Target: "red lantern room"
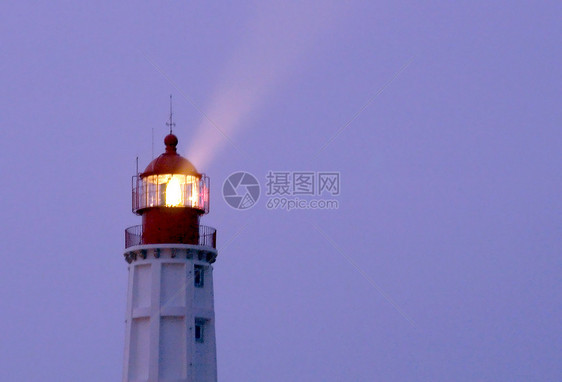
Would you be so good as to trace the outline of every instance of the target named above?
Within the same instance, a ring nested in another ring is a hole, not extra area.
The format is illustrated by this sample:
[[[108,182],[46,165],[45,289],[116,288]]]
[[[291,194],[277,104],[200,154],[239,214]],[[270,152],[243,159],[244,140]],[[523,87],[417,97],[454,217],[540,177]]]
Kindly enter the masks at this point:
[[[134,213],[142,216],[142,227],[131,227],[127,232],[128,246],[143,244],[151,244],[176,243],[214,246],[215,240],[215,230],[209,227],[199,226],[200,216],[209,212],[209,179],[206,175],[198,173],[192,163],[178,154],[176,148],[178,141],[176,135],[170,134],[165,137],[164,141],[166,148],[165,152],[151,162],[143,172],[133,177],[132,192],[132,208]]]

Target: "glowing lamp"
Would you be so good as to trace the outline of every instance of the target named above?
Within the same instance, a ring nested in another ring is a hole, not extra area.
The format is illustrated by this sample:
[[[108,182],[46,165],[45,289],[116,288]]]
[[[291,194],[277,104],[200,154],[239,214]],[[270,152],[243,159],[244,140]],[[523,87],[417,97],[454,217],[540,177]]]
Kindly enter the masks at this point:
[[[174,176],[172,177],[166,186],[165,194],[166,206],[171,207],[179,207],[182,203],[182,192],[180,184],[178,178]]]

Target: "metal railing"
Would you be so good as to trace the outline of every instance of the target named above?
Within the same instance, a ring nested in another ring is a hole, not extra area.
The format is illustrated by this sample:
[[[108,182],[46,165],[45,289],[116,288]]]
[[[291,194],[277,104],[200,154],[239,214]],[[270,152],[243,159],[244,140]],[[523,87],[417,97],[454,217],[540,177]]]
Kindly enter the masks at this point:
[[[151,244],[149,243],[145,243],[143,239],[142,225],[136,225],[130,227],[125,230],[125,248],[128,248],[134,246],[146,244]],[[200,225],[199,230],[198,245],[215,249],[216,247],[216,229],[208,226]]]

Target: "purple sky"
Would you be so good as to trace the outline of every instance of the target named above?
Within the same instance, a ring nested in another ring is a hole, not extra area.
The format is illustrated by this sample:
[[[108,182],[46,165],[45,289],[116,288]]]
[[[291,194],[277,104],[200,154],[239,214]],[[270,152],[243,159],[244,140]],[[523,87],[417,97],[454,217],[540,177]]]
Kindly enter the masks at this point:
[[[0,269],[0,381],[115,381],[121,379],[127,268],[122,256],[124,228],[141,222],[130,210],[130,184],[138,154],[142,168],[151,160],[151,131],[154,127],[155,154],[162,152],[169,93],[173,93],[180,151],[212,178],[211,212],[202,222],[219,229],[219,252],[214,274],[219,378],[223,381],[562,381],[561,178],[562,117],[561,2],[394,2],[309,2],[297,6],[263,1],[218,3],[188,1],[107,3],[66,1],[36,2],[20,1],[1,4],[0,117],[2,184],[2,265]],[[238,170],[250,171],[264,183],[267,170],[341,171],[340,209],[292,212],[267,210],[264,197],[251,211],[235,211],[221,199],[223,179]],[[228,135],[225,140],[213,123]]]

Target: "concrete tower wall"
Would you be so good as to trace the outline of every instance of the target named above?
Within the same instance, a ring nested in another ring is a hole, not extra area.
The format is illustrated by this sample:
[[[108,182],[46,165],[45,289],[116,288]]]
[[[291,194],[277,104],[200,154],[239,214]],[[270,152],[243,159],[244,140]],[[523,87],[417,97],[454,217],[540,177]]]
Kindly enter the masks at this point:
[[[211,263],[216,256],[216,250],[206,247],[183,244],[154,244],[137,246],[126,249],[125,256],[130,260],[127,302],[125,352],[123,382],[147,381],[152,382],[217,382],[215,330],[214,325],[214,306],[212,268]]]

